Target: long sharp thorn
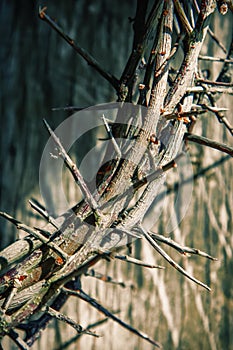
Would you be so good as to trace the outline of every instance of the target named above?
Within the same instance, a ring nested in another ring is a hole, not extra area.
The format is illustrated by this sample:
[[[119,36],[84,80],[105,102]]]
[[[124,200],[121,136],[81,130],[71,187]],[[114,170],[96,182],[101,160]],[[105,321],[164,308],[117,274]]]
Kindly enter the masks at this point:
[[[155,265],[149,264],[137,259],[130,257],[126,255],[111,255],[112,257],[120,260],[123,261],[130,263],[148,268],[155,269],[153,268],[164,269],[164,267],[159,265]]]
[[[75,164],[69,156],[62,145],[60,140],[56,135],[49,125],[45,119],[43,119],[43,121],[49,133],[57,146],[58,146],[59,150],[59,155],[64,161],[66,165],[71,172],[75,180],[78,184],[84,195],[86,200],[89,204],[92,209],[97,213],[98,211],[98,205],[96,201],[89,190],[84,179],[79,170]]]
[[[32,200],[29,200],[29,203],[34,210],[35,210],[50,223],[57,229],[59,229],[58,224],[57,226],[55,219],[50,216],[46,210],[41,207],[36,203]]]
[[[157,342],[152,339],[146,334],[136,329],[130,325],[126,323],[112,313],[100,304],[94,299],[90,297],[90,296],[80,289],[76,290],[78,291],[73,291],[69,289],[65,288],[63,288],[64,292],[68,293],[68,294],[76,296],[85,301],[102,313],[125,328],[138,336],[143,339],[147,341],[158,348],[161,348],[161,345]]]
[[[157,241],[159,241],[172,247],[182,254],[193,254],[201,256],[209,259],[215,261],[219,260],[202,251],[196,248],[184,247],[180,245],[176,242],[169,238],[162,235],[157,234],[153,232],[154,233],[150,233],[153,239]]]
[[[203,287],[209,291],[211,291],[211,288],[191,275],[178,264],[160,247],[146,230],[141,226],[139,226],[139,228],[143,233],[145,238],[150,244],[165,260],[182,274],[197,284]]]
[[[109,125],[107,121],[107,120],[103,114],[102,119],[104,123],[104,125],[109,136],[109,137],[111,140],[113,144],[113,145],[118,157],[121,158],[121,151],[113,135]]]

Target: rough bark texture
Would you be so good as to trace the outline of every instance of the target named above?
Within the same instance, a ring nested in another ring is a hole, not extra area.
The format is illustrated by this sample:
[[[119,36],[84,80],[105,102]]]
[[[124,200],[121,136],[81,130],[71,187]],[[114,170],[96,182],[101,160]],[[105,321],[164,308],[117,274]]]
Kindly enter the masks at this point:
[[[117,316],[162,343],[165,349],[231,349],[233,345],[232,330],[232,233],[232,200],[233,184],[231,180],[232,160],[221,152],[190,143],[190,154],[196,176],[190,206],[181,224],[177,228],[175,222],[180,222],[181,212],[172,213],[171,203],[177,201],[173,188],[176,178],[168,177],[168,185],[172,188],[159,220],[155,225],[154,231],[171,237],[182,245],[194,246],[219,259],[216,263],[199,257],[179,256],[167,247],[167,252],[187,270],[212,288],[211,294],[181,276],[144,242],[138,240],[133,247],[133,256],[153,264],[166,265],[166,270],[152,270],[118,261],[99,261],[94,269],[111,276],[116,280],[126,281],[126,287],[108,284],[90,277],[82,276],[82,286],[84,290],[111,310],[118,311]],[[41,120],[45,116],[51,125],[58,125],[65,117],[64,112],[51,112],[52,107],[71,105],[86,106],[116,100],[115,92],[102,78],[69,48],[56,33],[37,17],[38,7],[30,1],[2,1],[0,7],[1,57],[1,147],[0,151],[1,173],[0,209],[31,226],[41,227],[42,222],[38,216],[32,213],[26,201],[32,197],[39,198],[38,187],[38,167],[47,137]],[[126,18],[135,15],[135,1],[121,2],[97,1],[83,1],[68,3],[58,1],[49,3],[48,12],[61,23],[64,30],[97,58],[105,68],[116,76],[120,76],[132,46],[132,26]],[[31,349],[119,349],[126,346],[130,349],[153,349],[151,345],[131,334],[110,320],[96,328],[96,332],[104,336],[98,339],[84,334],[74,343],[64,345],[77,334],[71,327],[54,320]],[[223,124],[219,124],[214,114],[203,114],[195,125],[195,133],[226,144],[232,145],[232,136]],[[71,296],[61,311],[85,327],[104,317],[82,301]],[[232,32],[232,12],[223,17],[216,13],[211,25],[222,42],[229,48]],[[17,233],[10,224],[1,219],[1,249],[14,241]],[[208,37],[202,55],[223,56],[218,46]],[[71,205],[77,203],[81,193],[69,182],[71,177],[67,177],[67,191]],[[211,71],[209,79],[216,80],[220,63],[201,63],[201,67]],[[225,95],[218,100],[218,105],[232,109],[232,97]],[[148,228],[153,217],[157,215],[156,203],[153,203],[144,224]],[[59,195],[51,184],[51,202],[58,209]],[[3,349],[15,349],[13,342],[7,338],[2,342]],[[177,207],[186,199],[183,189]],[[231,111],[224,113],[233,124]],[[170,233],[171,225],[176,228]]]

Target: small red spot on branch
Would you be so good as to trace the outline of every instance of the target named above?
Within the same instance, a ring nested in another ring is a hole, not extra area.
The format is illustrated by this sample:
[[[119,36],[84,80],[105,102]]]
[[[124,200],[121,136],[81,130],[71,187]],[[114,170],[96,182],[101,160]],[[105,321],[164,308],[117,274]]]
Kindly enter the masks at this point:
[[[62,265],[63,263],[63,259],[61,257],[57,257],[59,258],[56,258],[56,264],[58,265]]]
[[[154,144],[158,144],[158,140],[155,134],[152,134],[150,137],[150,142]]]
[[[26,279],[28,277],[25,275],[20,275],[18,278],[19,281],[22,281]]]

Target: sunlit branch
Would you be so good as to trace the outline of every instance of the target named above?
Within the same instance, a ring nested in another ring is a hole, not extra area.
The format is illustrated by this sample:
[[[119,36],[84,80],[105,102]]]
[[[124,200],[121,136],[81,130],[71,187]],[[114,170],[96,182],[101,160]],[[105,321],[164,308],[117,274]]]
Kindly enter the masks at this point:
[[[191,275],[186,271],[178,264],[161,248],[147,231],[141,226],[139,226],[139,228],[143,233],[145,238],[156,251],[172,266],[176,269],[182,274],[186,277],[194,282],[199,285],[203,287],[209,291],[211,290],[209,286],[208,286]]]
[[[184,136],[185,139],[189,141],[193,142],[209,147],[216,149],[220,151],[228,154],[233,157],[233,148],[225,144],[214,141],[202,136],[186,133]]]

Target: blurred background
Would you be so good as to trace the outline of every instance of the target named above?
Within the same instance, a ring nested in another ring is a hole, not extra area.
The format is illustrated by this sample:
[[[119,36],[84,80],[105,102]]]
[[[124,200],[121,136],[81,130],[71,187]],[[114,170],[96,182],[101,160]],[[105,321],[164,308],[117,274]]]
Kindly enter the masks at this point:
[[[114,90],[90,67],[45,23],[38,18],[39,5],[48,7],[47,13],[61,25],[66,33],[94,56],[105,68],[119,78],[132,48],[132,24],[129,19],[135,16],[136,0],[128,0],[123,2],[102,0],[72,0],[68,1],[50,0],[42,4],[36,1],[23,0],[1,0],[0,5],[0,127],[0,209],[30,225],[43,225],[40,220],[31,210],[27,200],[33,197],[42,202],[39,191],[39,166],[42,153],[48,136],[42,122],[44,116],[54,129],[69,115],[63,111],[51,111],[56,107],[74,106],[83,107],[115,101],[116,97]],[[210,293],[184,278],[148,247],[137,241],[131,250],[134,257],[165,266],[166,270],[148,270],[121,262],[102,262],[95,266],[96,270],[126,282],[126,287],[108,284],[86,276],[82,278],[83,289],[123,319],[160,342],[167,349],[189,350],[193,349],[216,350],[233,350],[233,259],[232,213],[233,203],[232,159],[218,151],[190,144],[190,152],[195,178],[191,203],[182,222],[168,235],[181,244],[198,248],[217,258],[215,263],[200,257],[184,257],[165,246],[166,251],[186,269],[211,287]],[[104,320],[95,330],[104,337],[96,338],[86,335],[77,338],[74,329],[54,320],[37,343],[33,344],[32,350],[47,349],[88,349],[116,350],[125,347],[136,350],[153,349],[150,345],[113,323],[81,301],[70,298],[62,311],[84,326]],[[205,114],[197,121],[195,133],[232,145],[232,136],[213,114]],[[224,17],[216,13],[212,21],[211,28],[228,49],[232,34],[232,13]],[[167,179],[170,191],[165,209],[154,229],[161,234],[166,233],[167,223],[171,214],[171,202],[175,201],[174,178]],[[15,240],[20,234],[9,224],[0,218],[0,243],[1,249]],[[224,58],[224,53],[208,34],[202,53]],[[210,71],[210,79],[216,79],[221,68],[221,63],[201,63],[201,68]],[[72,205],[79,200],[79,191],[70,186],[70,177],[66,182],[67,197]],[[232,97],[226,95],[218,101],[218,105],[229,108],[226,115],[232,124]],[[3,344],[4,350],[15,349],[14,344],[6,339]],[[155,202],[146,220],[157,214]],[[52,200],[56,203],[55,192],[51,181]]]

